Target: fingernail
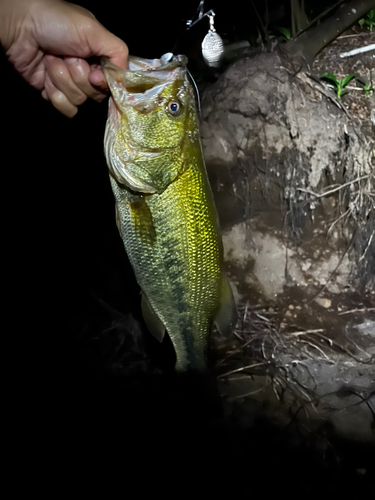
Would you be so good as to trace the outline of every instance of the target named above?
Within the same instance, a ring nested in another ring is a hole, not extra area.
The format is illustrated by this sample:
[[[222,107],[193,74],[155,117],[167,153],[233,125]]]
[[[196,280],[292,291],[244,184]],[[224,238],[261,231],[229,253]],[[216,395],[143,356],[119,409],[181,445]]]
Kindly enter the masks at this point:
[[[78,58],[68,57],[66,58],[65,59],[65,60],[68,65],[72,65],[77,63],[78,62]]]

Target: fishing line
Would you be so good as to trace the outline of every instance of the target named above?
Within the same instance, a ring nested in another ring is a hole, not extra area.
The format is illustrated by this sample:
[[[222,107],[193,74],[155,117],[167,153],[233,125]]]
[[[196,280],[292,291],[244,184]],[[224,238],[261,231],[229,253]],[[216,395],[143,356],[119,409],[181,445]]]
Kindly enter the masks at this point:
[[[220,36],[218,35],[214,26],[214,20],[215,12],[211,9],[204,13],[204,8],[205,0],[200,0],[198,7],[191,19],[187,20],[185,23],[185,28],[177,39],[173,48],[172,52],[166,54],[162,57],[171,60],[178,47],[186,33],[188,31],[205,17],[208,17],[210,24],[208,32],[204,38],[201,45],[202,49],[202,55],[204,60],[208,66],[218,67],[224,50],[224,45]],[[198,87],[190,71],[186,67],[189,78],[195,89],[197,109],[199,114],[201,114],[200,96]]]
[[[201,0],[196,11],[191,19],[186,21],[186,26],[184,30],[178,38],[173,48],[172,53],[176,52],[178,46],[185,35],[189,30],[204,18],[208,16],[210,25],[208,32],[204,38],[201,45],[203,58],[207,65],[213,67],[217,67],[220,65],[220,61],[224,51],[224,46],[223,41],[217,32],[214,26],[214,21],[215,13],[213,9],[211,9],[204,13],[204,8],[205,0]]]
[[[192,19],[186,21],[185,23],[185,27],[184,29],[178,37],[172,50],[174,54],[178,46],[188,30],[199,21],[203,18],[204,6],[205,0],[200,0],[198,7],[193,16]],[[195,21],[193,20],[196,19]]]
[[[187,72],[190,79],[195,89],[196,99],[197,103],[197,109],[200,117],[201,113],[200,96],[198,87],[191,73],[187,67],[186,68]]]

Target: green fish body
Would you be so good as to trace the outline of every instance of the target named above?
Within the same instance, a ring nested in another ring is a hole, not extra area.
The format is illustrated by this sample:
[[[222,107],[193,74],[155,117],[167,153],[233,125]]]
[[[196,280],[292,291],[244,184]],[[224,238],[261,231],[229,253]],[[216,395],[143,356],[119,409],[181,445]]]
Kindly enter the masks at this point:
[[[166,329],[176,351],[176,370],[205,370],[208,339],[214,322],[222,335],[229,335],[236,318],[236,311],[229,283],[222,271],[222,245],[217,215],[203,159],[196,112],[194,92],[187,75],[185,56],[165,55],[161,59],[149,60],[131,57],[128,70],[122,70],[103,59],[102,64],[111,92],[105,138],[105,152],[110,174],[110,179],[116,202],[117,223],[124,245],[142,292],[142,311],[149,330],[161,341]]]

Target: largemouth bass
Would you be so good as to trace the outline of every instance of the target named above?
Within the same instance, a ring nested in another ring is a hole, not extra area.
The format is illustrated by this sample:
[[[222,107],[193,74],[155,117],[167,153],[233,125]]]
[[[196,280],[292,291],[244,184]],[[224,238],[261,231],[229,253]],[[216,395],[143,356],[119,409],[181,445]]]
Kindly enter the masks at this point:
[[[176,370],[205,370],[208,338],[214,322],[222,335],[228,335],[236,319],[236,311],[230,286],[222,270],[222,245],[217,215],[204,163],[199,134],[194,92],[187,73],[185,56],[167,54],[160,59],[150,60],[130,56],[129,70],[123,70],[102,58],[102,67],[111,91],[104,143],[111,183],[116,203],[117,225],[137,280],[142,291],[142,312],[149,330],[161,341],[166,330],[171,338],[176,354]]]

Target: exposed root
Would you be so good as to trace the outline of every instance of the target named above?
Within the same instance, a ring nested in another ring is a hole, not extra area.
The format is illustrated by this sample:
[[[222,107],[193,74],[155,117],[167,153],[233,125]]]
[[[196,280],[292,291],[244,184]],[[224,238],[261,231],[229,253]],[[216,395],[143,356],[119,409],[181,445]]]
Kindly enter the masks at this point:
[[[275,411],[287,413],[291,419],[299,424],[304,432],[314,432],[332,415],[347,410],[356,405],[366,405],[375,421],[374,412],[371,408],[370,396],[375,394],[375,388],[348,386],[339,380],[334,380],[332,385],[338,389],[328,393],[322,389],[322,382],[318,367],[325,367],[329,370],[334,370],[338,363],[344,366],[345,370],[354,369],[359,365],[363,366],[374,362],[374,357],[364,351],[351,337],[347,339],[355,347],[355,351],[363,354],[363,359],[329,337],[324,328],[305,329],[288,326],[275,314],[270,315],[266,308],[262,310],[251,310],[248,304],[240,310],[242,319],[234,332],[238,346],[234,348],[217,364],[219,384],[223,385],[224,398],[227,402],[241,404],[244,400],[269,401],[265,406],[273,405]],[[348,395],[347,404],[333,405],[331,399],[341,400]],[[373,311],[375,308],[362,308],[359,312]],[[348,315],[359,310],[352,310],[343,312]],[[357,396],[359,400],[353,402],[353,396]]]
[[[330,195],[346,187],[365,179],[367,179],[371,177],[375,178],[375,174],[369,174],[358,178],[351,181],[349,181],[341,185],[339,185],[332,189],[330,189],[321,193],[316,193],[307,189],[301,188],[297,188],[297,190],[310,194],[318,198],[319,198]]]
[[[371,308],[358,308],[345,311],[341,312],[338,313],[339,316],[343,315],[359,313],[368,311],[369,312],[375,311],[375,307]]]

